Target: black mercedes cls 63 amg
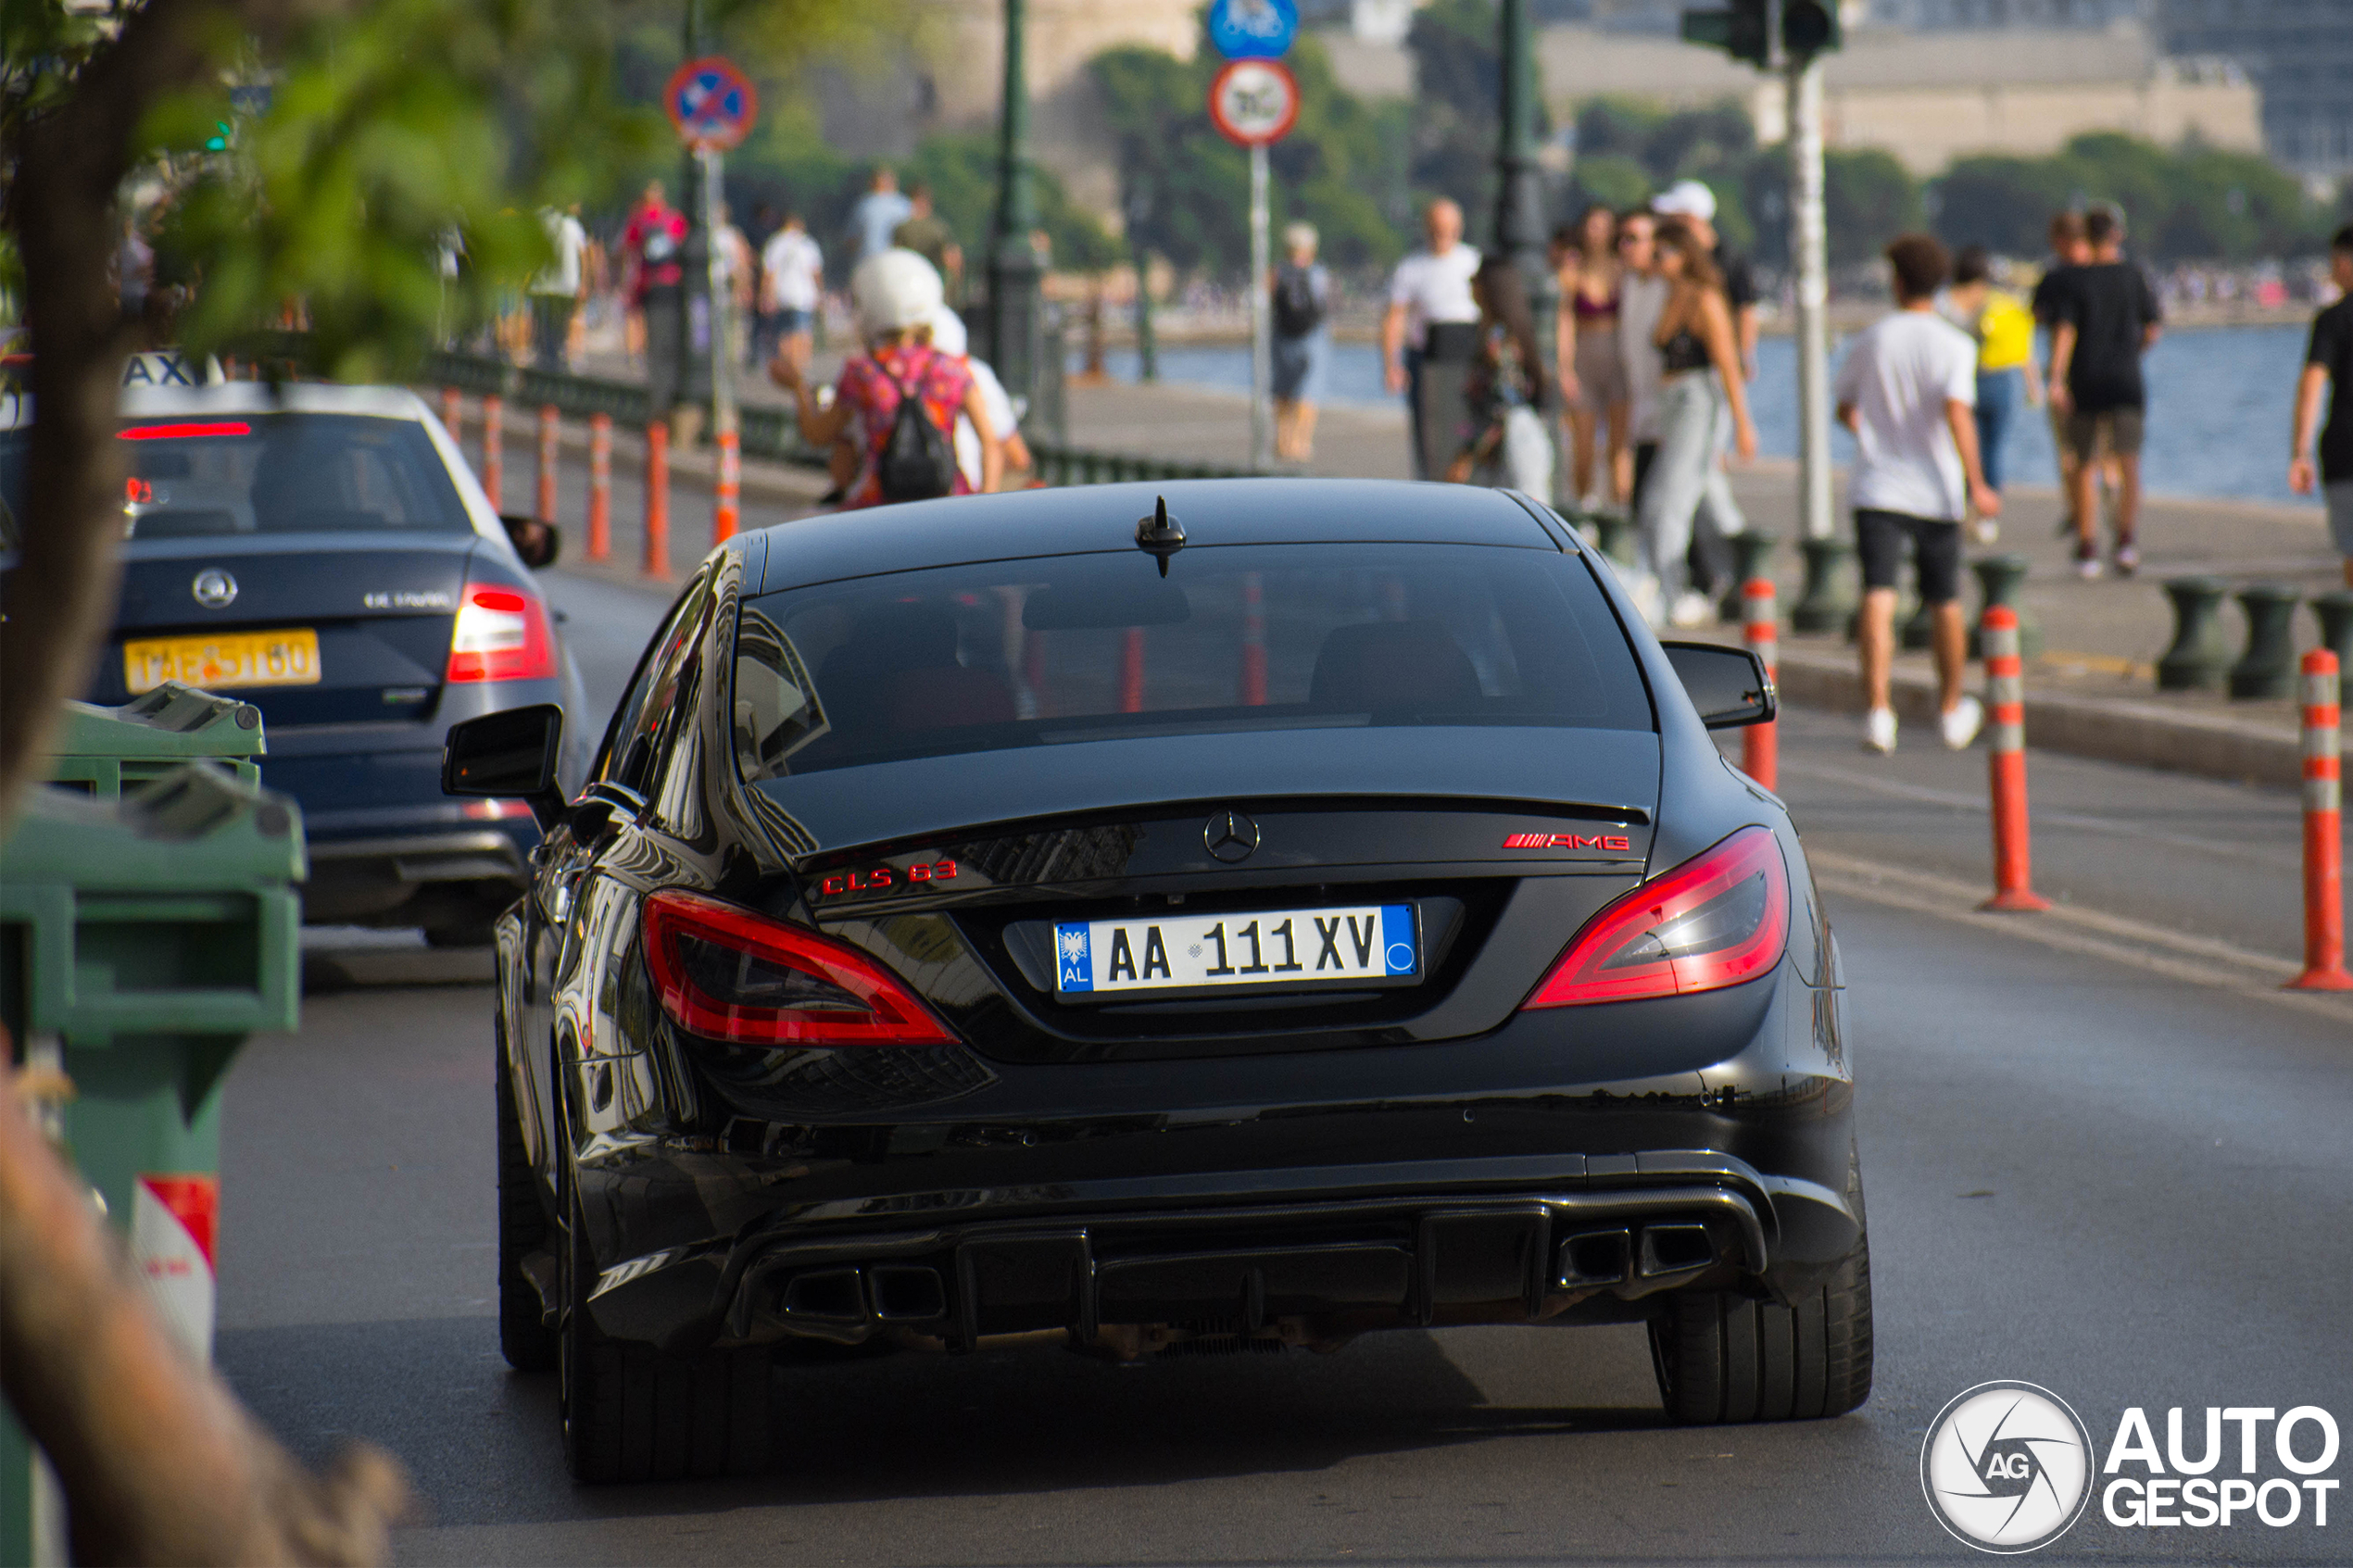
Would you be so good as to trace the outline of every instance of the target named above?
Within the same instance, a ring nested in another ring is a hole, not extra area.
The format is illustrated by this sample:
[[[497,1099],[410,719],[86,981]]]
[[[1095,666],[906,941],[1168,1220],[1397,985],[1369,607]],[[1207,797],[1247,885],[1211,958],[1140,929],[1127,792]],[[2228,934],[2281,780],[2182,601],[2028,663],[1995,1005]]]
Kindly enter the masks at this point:
[[[1692,1424],[1837,1416],[1866,1399],[1872,1372],[1868,1259],[1837,950],[1786,809],[1720,757],[1708,729],[1770,719],[1771,685],[1745,651],[1655,641],[1606,566],[1547,508],[1510,492],[1297,479],[1105,486],[906,505],[747,533],[705,559],[653,638],[577,797],[558,792],[559,712],[517,709],[451,731],[446,788],[531,801],[547,827],[528,893],[497,927],[501,1334],[514,1366],[560,1370],[565,1452],[584,1480],[636,1479],[758,1467],[770,1439],[774,1364],[851,1346],[957,1351],[1023,1335],[1111,1357],[1339,1348],[1378,1328],[1646,1323],[1667,1411]]]

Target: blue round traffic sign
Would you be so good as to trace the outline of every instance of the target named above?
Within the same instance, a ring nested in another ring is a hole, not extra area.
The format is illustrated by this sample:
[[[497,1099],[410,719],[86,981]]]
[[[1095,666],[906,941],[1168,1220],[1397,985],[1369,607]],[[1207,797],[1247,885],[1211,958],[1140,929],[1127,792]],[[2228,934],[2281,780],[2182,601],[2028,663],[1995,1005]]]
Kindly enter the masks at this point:
[[[1214,46],[1227,58],[1277,58],[1290,50],[1300,25],[1295,0],[1214,0],[1208,16],[1208,31]]]
[[[663,103],[682,139],[690,145],[724,150],[739,144],[747,136],[756,118],[758,104],[756,89],[741,70],[724,58],[714,56],[686,62],[673,74],[664,91]]]

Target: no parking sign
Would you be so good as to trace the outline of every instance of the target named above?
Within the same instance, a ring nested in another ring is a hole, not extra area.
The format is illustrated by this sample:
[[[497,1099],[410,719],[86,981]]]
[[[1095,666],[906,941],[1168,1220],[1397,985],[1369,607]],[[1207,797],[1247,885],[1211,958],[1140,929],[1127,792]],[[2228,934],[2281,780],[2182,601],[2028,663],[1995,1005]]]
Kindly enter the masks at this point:
[[[695,148],[724,151],[740,144],[756,120],[758,103],[755,86],[738,68],[724,57],[712,56],[687,62],[673,74],[664,91],[663,103],[683,141]]]

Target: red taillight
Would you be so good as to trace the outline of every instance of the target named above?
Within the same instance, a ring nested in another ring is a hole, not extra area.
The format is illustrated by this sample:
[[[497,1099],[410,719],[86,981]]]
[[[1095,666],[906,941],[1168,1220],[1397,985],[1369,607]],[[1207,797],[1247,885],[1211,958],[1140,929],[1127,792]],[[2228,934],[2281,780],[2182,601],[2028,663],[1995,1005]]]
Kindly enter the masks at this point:
[[[217,437],[247,435],[251,433],[249,422],[233,421],[183,422],[126,428],[118,432],[118,438],[130,441]]]
[[[1763,826],[1740,830],[1693,859],[1632,889],[1593,917],[1570,944],[1523,1007],[1538,1009],[1689,994],[1732,985],[1768,973],[1782,956],[1788,935],[1790,899],[1788,873],[1775,834]]]
[[[507,587],[470,586],[456,619],[446,680],[451,684],[553,678],[557,673],[554,646],[546,605],[535,596]]]
[[[698,1035],[741,1044],[816,1047],[939,1045],[956,1039],[900,980],[852,947],[816,933],[698,895],[666,889],[647,898],[643,924],[648,962],[664,1010],[678,1025]]]

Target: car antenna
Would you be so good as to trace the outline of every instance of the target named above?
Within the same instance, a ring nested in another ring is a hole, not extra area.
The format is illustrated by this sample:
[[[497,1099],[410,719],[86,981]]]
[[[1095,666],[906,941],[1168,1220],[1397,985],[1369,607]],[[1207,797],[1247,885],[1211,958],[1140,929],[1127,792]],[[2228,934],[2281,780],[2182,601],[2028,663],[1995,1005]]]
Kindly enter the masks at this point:
[[[1166,578],[1170,557],[1186,546],[1187,536],[1181,522],[1170,516],[1164,495],[1156,497],[1154,514],[1139,520],[1136,530],[1136,540],[1139,548],[1151,554],[1157,558],[1161,576]]]

